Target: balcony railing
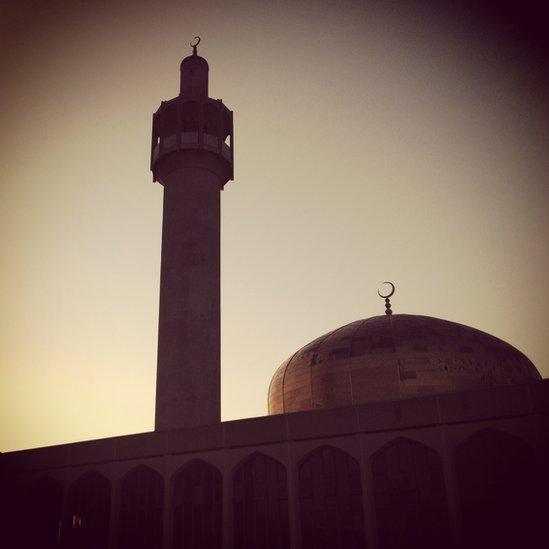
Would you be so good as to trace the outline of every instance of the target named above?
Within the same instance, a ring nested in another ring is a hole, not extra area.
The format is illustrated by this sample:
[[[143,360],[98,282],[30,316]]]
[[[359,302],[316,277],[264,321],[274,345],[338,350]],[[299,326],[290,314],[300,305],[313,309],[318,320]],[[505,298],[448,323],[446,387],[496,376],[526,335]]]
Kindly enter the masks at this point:
[[[170,135],[159,139],[159,142],[153,147],[152,156],[152,164],[164,155],[179,149],[194,149],[201,148],[216,153],[221,154],[228,162],[232,164],[232,152],[231,147],[220,138],[214,135],[206,133],[202,133],[202,147],[200,147],[198,132],[182,132],[180,135],[180,142],[178,147],[177,140],[177,134]]]

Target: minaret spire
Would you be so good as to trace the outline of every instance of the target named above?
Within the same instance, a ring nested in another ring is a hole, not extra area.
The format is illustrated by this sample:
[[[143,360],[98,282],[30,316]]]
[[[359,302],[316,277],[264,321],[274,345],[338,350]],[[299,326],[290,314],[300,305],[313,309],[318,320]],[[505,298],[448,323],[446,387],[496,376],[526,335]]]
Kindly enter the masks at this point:
[[[180,69],[181,73],[180,84],[180,95],[189,98],[199,98],[208,96],[208,79],[209,67],[207,61],[197,53],[197,48],[200,42],[200,37],[196,36],[194,40],[189,43],[192,48],[192,54],[183,59]]]

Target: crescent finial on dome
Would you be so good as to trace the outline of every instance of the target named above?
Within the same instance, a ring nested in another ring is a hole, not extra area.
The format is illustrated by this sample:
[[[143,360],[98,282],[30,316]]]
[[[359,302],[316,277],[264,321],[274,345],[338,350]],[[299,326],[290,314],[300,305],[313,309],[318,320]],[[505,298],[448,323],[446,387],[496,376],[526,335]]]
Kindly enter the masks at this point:
[[[395,292],[395,286],[392,282],[388,281],[385,281],[381,284],[388,284],[391,288],[390,292],[387,294],[383,295],[378,288],[377,292],[378,294],[381,298],[385,299],[385,306],[386,312],[385,310],[386,315],[392,315],[392,311],[391,307],[390,298]]]

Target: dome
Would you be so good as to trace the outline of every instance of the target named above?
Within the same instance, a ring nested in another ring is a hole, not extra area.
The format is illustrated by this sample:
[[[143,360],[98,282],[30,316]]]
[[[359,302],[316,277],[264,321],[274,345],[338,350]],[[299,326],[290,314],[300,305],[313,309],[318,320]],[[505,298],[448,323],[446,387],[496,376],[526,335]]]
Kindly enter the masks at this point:
[[[206,59],[196,54],[185,57],[182,61],[180,67],[181,71],[185,67],[190,67],[201,68],[205,70],[209,70],[209,66]]]
[[[456,323],[427,316],[396,314],[379,316],[353,322],[321,336],[296,352],[277,369],[270,384],[268,397],[269,415],[322,408],[330,408],[473,389],[501,385],[506,385],[541,379],[539,372],[528,358],[509,344],[480,330]]]

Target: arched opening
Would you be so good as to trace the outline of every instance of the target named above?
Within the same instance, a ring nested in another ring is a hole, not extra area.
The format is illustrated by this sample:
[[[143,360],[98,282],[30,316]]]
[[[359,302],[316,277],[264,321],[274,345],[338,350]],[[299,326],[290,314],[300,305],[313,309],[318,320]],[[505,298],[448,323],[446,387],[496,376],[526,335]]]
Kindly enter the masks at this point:
[[[204,116],[203,115],[204,123],[204,133],[212,135],[216,137],[220,136],[220,113],[218,107],[211,103],[206,103],[203,110]]]
[[[70,523],[68,527],[68,547],[76,549],[106,549],[108,545],[111,497],[111,487],[109,481],[102,475],[93,471],[85,474],[76,481],[72,488],[70,511]]]
[[[303,549],[356,549],[365,547],[365,537],[360,468],[358,462],[351,456],[343,451],[330,446],[323,446],[310,453],[301,463],[298,474],[299,483],[298,490],[301,524],[301,530]]]
[[[473,549],[492,547],[503,549],[521,547],[538,547],[541,539],[539,538],[540,510],[535,458],[529,445],[520,439],[501,431],[485,430],[473,435],[458,447],[455,453],[455,461],[462,517],[464,546]]]
[[[222,115],[221,130],[221,137],[223,141],[222,146],[222,153],[225,158],[230,161],[232,160],[232,149],[233,145],[232,130],[232,117],[230,112],[226,112],[224,111]]]
[[[22,519],[24,527],[23,536],[25,540],[24,547],[36,547],[42,549],[56,548],[60,546],[61,538],[61,518],[63,498],[63,490],[60,484],[50,477],[42,477],[32,485],[27,495]]]
[[[192,101],[188,101],[181,105],[181,130],[183,133],[194,132],[198,132],[199,106],[197,102]]]
[[[13,480],[4,476],[0,481],[0,523],[2,527],[2,540],[5,547],[17,547],[21,545],[21,534],[26,526],[24,514],[22,507],[24,503],[22,496],[21,486]]]
[[[226,138],[232,133],[232,120],[231,113],[227,111],[224,111],[222,117],[222,137],[226,142]]]
[[[161,127],[161,135],[165,137],[176,134],[178,125],[177,104],[172,102],[171,104],[167,104],[162,108],[161,113],[160,125]]]
[[[144,466],[137,466],[122,479],[119,524],[119,549],[160,549],[162,544],[163,495],[164,488],[162,477],[156,471]]]
[[[265,455],[257,453],[244,460],[235,470],[233,480],[234,546],[240,549],[255,549],[260,547],[267,549],[286,549],[290,547],[287,481],[286,468],[278,461]]]
[[[451,547],[451,538],[445,485],[441,459],[435,451],[427,446],[418,442],[401,438],[390,443],[375,454],[372,460],[373,488],[377,521],[377,529],[380,549],[391,549],[405,547],[421,547],[427,549],[442,549]]]
[[[220,472],[213,466],[201,460],[193,460],[179,471],[174,478],[173,489],[173,549],[216,549],[222,546],[222,477]]]

